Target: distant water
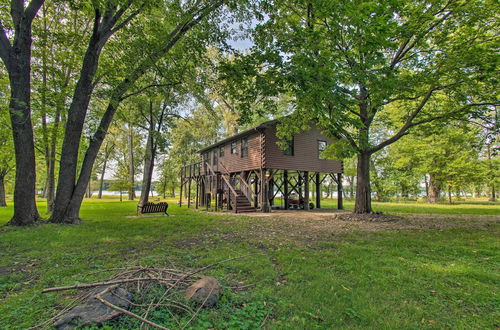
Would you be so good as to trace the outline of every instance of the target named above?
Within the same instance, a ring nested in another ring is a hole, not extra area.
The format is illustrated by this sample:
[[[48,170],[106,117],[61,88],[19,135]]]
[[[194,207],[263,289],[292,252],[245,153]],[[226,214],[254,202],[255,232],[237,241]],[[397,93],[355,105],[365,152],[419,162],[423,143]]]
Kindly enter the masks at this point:
[[[121,192],[117,191],[113,191],[103,190],[102,192],[103,196],[119,196]],[[94,190],[93,192],[92,190],[92,195],[94,196],[98,195],[99,191],[98,190]],[[140,190],[135,190],[136,196],[140,196],[141,192]],[[128,193],[128,191],[124,191],[123,190],[122,195],[127,195]],[[158,195],[154,190],[153,192],[153,196],[158,196]],[[151,192],[150,195],[151,197]]]

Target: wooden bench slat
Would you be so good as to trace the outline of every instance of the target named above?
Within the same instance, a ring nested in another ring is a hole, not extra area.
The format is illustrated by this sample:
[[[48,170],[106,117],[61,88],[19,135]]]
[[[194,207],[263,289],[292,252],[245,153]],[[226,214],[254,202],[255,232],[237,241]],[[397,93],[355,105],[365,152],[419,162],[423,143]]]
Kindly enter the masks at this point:
[[[157,204],[150,202],[147,203],[141,206],[138,205],[137,210],[137,214],[142,213],[140,214],[153,213],[163,212],[168,215],[170,215],[167,213],[168,207],[168,203],[166,202],[161,202]]]

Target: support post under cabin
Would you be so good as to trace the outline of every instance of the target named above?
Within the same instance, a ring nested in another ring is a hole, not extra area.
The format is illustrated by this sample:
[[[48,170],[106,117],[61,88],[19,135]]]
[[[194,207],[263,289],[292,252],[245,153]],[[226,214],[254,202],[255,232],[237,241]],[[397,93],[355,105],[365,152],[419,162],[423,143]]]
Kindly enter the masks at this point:
[[[254,192],[253,196],[254,200],[254,208],[258,208],[258,178],[256,174],[254,173],[253,172],[254,188]]]
[[[268,184],[267,170],[262,168],[261,173],[261,187],[262,207],[262,212],[266,213],[270,212],[269,201],[268,193],[269,189]]]
[[[289,208],[289,198],[288,175],[288,171],[286,170],[285,169],[283,173],[283,177],[284,183],[283,181],[284,187],[284,206],[285,210],[288,210]]]
[[[304,210],[309,211],[309,201],[310,197],[309,186],[309,173],[308,171],[304,171]]]
[[[315,176],[316,200],[316,208],[318,208],[318,209],[322,206],[320,205],[321,199],[321,180],[320,182],[321,177],[319,172],[317,172]]]
[[[196,189],[195,204],[195,208],[198,209],[199,205],[199,199],[200,183],[200,178],[198,175],[195,179],[196,185]]]
[[[339,173],[337,175],[337,186],[338,204],[338,209],[343,209],[343,194],[342,179],[342,175],[343,174]]]
[[[179,207],[183,206],[182,205],[183,188],[184,182],[184,175],[185,167],[183,167],[181,168],[181,172],[180,189],[180,194]]]
[[[269,196],[270,208],[271,206],[271,209],[274,204],[274,180],[272,177],[269,181],[269,193],[268,191]]]

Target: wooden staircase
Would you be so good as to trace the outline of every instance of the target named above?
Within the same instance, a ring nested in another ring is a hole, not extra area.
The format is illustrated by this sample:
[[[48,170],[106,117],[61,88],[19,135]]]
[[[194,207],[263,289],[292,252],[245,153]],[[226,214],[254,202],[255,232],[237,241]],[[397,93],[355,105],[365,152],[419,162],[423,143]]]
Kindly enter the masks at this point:
[[[241,190],[235,189],[236,194],[237,192],[236,201],[236,213],[241,213],[256,212],[256,211],[255,207],[253,207],[248,199]]]

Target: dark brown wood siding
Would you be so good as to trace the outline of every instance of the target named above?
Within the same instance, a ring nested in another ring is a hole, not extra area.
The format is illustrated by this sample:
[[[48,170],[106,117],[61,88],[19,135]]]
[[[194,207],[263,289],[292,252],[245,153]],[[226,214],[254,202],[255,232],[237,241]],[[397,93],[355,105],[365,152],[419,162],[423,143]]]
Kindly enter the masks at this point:
[[[307,130],[294,135],[294,152],[293,156],[285,155],[283,150],[278,147],[277,143],[278,139],[276,135],[276,124],[269,127],[264,130],[265,137],[265,143],[264,162],[263,167],[273,169],[280,169],[295,170],[315,172],[325,172],[342,173],[343,169],[342,162],[337,160],[328,160],[319,158],[318,141],[326,141],[328,145],[334,142],[325,136],[314,126]]]
[[[256,169],[260,169],[261,165],[261,133],[257,132],[253,132],[246,136],[235,139],[227,142],[223,145],[224,151],[224,156],[220,157],[220,146],[207,150],[203,156],[203,160],[206,161],[207,157],[207,152],[211,164],[215,171],[225,172],[226,168],[228,172],[232,173]],[[241,153],[241,142],[243,138],[247,138],[248,144],[248,156],[242,157]],[[231,142],[235,141],[237,153],[235,154],[231,154]],[[213,162],[214,152],[217,152],[217,163],[214,167]]]

